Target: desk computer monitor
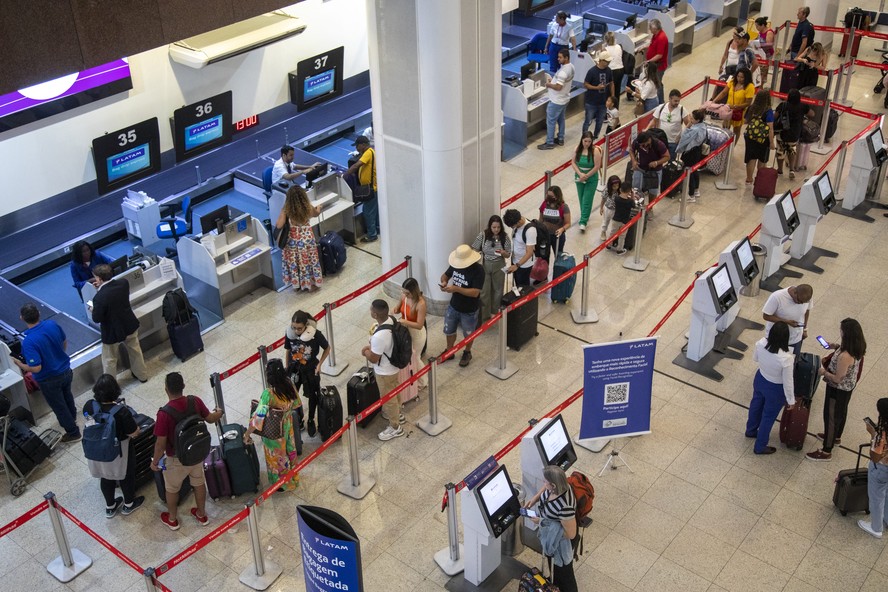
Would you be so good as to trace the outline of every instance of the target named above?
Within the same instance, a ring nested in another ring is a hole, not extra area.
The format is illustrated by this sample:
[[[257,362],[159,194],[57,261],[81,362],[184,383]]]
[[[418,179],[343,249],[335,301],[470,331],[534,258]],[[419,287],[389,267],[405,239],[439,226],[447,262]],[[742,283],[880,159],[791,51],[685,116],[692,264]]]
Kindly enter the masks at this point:
[[[577,457],[561,414],[554,418],[534,436],[535,443],[545,465],[556,465],[566,471],[576,461]]]
[[[205,235],[216,229],[222,229],[231,219],[228,206],[226,205],[201,216],[200,219],[201,232]]]
[[[536,70],[537,65],[536,62],[529,62],[520,67],[520,80],[524,80],[530,77]]]
[[[748,237],[744,237],[731,251],[731,255],[737,269],[740,270],[740,280],[745,287],[759,274],[759,270],[752,252],[752,247]]]
[[[124,255],[111,262],[110,267],[111,265],[112,275],[115,277],[125,272],[129,268],[128,261],[129,259],[127,255]]]
[[[244,213],[224,225],[224,231],[228,245],[230,245],[241,237],[246,236],[251,236],[250,233],[252,229],[251,216],[250,214]]]
[[[307,182],[307,188],[311,188],[315,180],[327,174],[329,170],[329,166],[328,163],[323,163],[318,165],[313,166],[311,170],[305,173],[305,178]]]
[[[474,493],[483,517],[492,535],[497,538],[504,532],[506,528],[517,520],[520,514],[520,505],[505,466],[500,465],[480,482],[474,489]]]
[[[832,188],[828,172],[824,171],[814,183],[814,191],[821,214],[828,214],[836,205],[836,198]]]
[[[727,312],[738,300],[726,265],[722,264],[717,267],[715,272],[707,277],[707,281],[715,308],[721,314]]]
[[[794,230],[798,227],[800,222],[796,210],[791,192],[787,192],[778,199],[776,204],[778,214],[783,230],[785,236],[792,234]]]

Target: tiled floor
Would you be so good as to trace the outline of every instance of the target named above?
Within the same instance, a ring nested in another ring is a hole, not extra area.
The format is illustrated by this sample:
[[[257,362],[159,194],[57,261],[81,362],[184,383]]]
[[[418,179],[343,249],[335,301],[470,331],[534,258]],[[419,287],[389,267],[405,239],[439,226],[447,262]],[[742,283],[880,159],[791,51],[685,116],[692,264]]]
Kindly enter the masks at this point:
[[[685,303],[661,330],[654,386],[651,434],[618,443],[635,473],[620,469],[594,479],[597,495],[583,555],[576,568],[582,591],[871,591],[888,589],[888,548],[856,528],[856,516],[842,517],[830,503],[835,472],[854,465],[854,454],[840,449],[829,465],[803,461],[803,453],[781,449],[771,457],[754,457],[742,431],[755,367],[750,357],[718,364],[726,379],[717,384],[673,365],[688,326],[689,306]],[[597,325],[573,325],[569,312],[580,305],[577,296],[566,306],[541,302],[540,336],[508,358],[522,370],[504,383],[483,372],[495,357],[495,333],[477,341],[474,362],[467,370],[450,363],[439,368],[440,410],[455,422],[452,428],[434,439],[411,426],[406,437],[381,444],[375,437],[382,421],[359,433],[362,475],[374,474],[378,483],[361,502],[337,494],[336,485],[349,471],[344,445],[333,446],[304,472],[298,492],[273,496],[261,509],[260,526],[265,555],[285,568],[271,590],[304,589],[294,516],[297,503],[326,505],[346,517],[361,537],[366,590],[441,592],[447,580],[431,557],[447,545],[446,517],[439,511],[443,484],[458,479],[517,434],[529,418],[540,416],[580,387],[583,344],[646,335],[693,279],[693,272],[710,265],[724,245],[756,227],[762,207],[743,185],[739,152],[732,163],[739,191],[718,192],[704,176],[701,201],[689,209],[696,222],[688,231],[666,225],[678,204],[664,202],[646,236],[643,255],[652,262],[644,273],[622,269],[622,259],[606,251],[591,261],[591,304],[601,316]],[[809,333],[835,337],[840,319],[852,315],[862,322],[868,342],[867,368],[852,400],[845,440],[849,447],[866,439],[861,417],[872,414],[888,375],[884,260],[888,255],[887,221],[880,216],[873,225],[831,214],[819,225],[815,244],[840,252],[839,259],[822,261],[824,275],[804,274],[816,292]],[[226,369],[280,335],[294,309],[319,310],[325,302],[380,274],[379,260],[372,254],[351,248],[346,269],[314,296],[261,292],[237,304],[224,325],[205,336],[206,352],[181,365],[165,347],[147,353],[153,377],[146,385],[124,382],[128,402],[148,413],[163,403],[162,378],[171,368],[184,372],[188,391],[210,400],[207,374]],[[89,477],[78,446],[61,450],[38,472],[24,496],[14,499],[0,490],[0,524],[40,502],[45,491],[55,491],[61,503],[142,566],[156,565],[207,533],[188,520],[173,534],[156,520],[161,507],[152,488],[144,489],[150,503],[133,516],[104,520],[97,483]],[[46,516],[39,517],[0,541],[0,573],[7,589],[145,590],[140,577],[71,525],[66,525],[71,542],[96,560],[92,568],[64,587],[42,569],[56,553]],[[240,524],[161,579],[175,592],[243,590],[237,576],[251,561],[245,524]],[[382,292],[366,294],[335,313],[337,356],[355,371],[369,325],[368,302]],[[502,167],[504,197],[512,194],[569,156],[570,146],[544,154],[532,148]],[[668,87],[688,88],[717,66],[725,35],[683,58],[666,73]],[[256,365],[223,382],[230,420],[244,422],[249,403],[261,389]],[[856,107],[881,112],[881,97],[867,96],[877,74],[862,69],[850,86]],[[598,244],[594,222],[585,235],[569,231],[568,250],[581,254]],[[240,509],[237,500],[209,504],[213,525]],[[580,449],[579,470],[595,475],[605,458]],[[742,316],[756,320],[767,294],[742,299]],[[430,321],[430,352],[443,347],[440,318]],[[850,137],[861,125],[847,114],[841,118],[839,137]],[[564,173],[555,179],[576,206],[571,177]],[[822,388],[813,406],[811,430],[820,427]],[[564,412],[571,430],[578,429],[579,404]],[[518,455],[514,452],[504,459],[515,479],[520,475]],[[580,116],[569,119],[569,145],[579,136]],[[426,413],[425,400],[406,409],[411,421]],[[540,194],[521,200],[522,211],[533,212]],[[518,559],[538,565],[539,557],[526,550]],[[330,381],[343,391],[349,371]],[[751,344],[759,335],[746,332],[742,340]],[[782,177],[779,188],[799,185]],[[810,170],[823,160],[812,154]],[[864,56],[875,45],[864,42]]]

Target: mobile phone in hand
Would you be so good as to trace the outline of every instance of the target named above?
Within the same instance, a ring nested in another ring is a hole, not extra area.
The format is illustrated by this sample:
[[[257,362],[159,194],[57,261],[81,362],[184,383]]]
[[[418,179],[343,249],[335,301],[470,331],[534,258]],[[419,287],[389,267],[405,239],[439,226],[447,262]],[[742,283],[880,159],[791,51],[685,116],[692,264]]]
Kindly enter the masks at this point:
[[[817,336],[816,338],[817,340],[821,345],[824,349],[830,349],[830,344],[821,336]]]
[[[527,517],[533,518],[537,517],[537,513],[533,510],[530,510],[525,508],[521,508],[520,511],[520,515]]]
[[[865,417],[863,421],[875,431],[878,431],[878,427],[876,425],[870,417]]]

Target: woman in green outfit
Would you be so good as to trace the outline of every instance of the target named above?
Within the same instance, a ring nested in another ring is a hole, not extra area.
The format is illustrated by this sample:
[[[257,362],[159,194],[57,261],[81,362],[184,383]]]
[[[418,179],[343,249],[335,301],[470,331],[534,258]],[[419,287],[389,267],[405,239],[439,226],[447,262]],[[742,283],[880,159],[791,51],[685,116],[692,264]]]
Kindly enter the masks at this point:
[[[582,136],[576,149],[575,156],[571,164],[575,172],[575,179],[580,207],[580,213],[579,228],[581,232],[585,232],[592,208],[595,194],[598,184],[598,177],[601,166],[601,148],[594,145],[593,135],[589,132],[585,132]]]
[[[268,387],[263,392],[249,423],[248,429],[244,436],[245,442],[249,442],[254,432],[262,432],[271,410],[281,410],[283,414],[281,437],[277,439],[262,438],[265,455],[269,485],[273,485],[283,475],[297,464],[297,456],[293,416],[293,411],[302,404],[293,383],[288,376],[281,359],[270,359],[266,366],[266,376]],[[299,474],[295,474],[280,487],[279,491],[294,490],[299,484]]]

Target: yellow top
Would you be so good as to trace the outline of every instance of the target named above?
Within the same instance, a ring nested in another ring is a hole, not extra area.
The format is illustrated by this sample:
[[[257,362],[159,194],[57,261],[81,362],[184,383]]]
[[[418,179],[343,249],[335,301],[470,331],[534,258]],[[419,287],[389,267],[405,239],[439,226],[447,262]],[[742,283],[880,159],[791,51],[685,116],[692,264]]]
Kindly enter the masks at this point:
[[[371,148],[367,148],[362,154],[359,159],[362,164],[358,171],[358,183],[362,185],[366,185],[372,182],[373,190],[377,191],[377,181],[375,171],[375,151]]]

